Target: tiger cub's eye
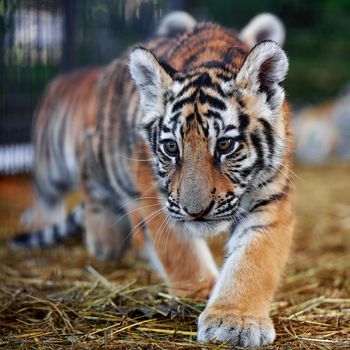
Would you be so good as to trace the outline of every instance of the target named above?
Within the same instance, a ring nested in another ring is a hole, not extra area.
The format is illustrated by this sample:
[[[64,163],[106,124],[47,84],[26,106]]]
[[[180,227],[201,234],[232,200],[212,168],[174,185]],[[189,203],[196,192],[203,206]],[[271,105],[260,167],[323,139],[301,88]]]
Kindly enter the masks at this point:
[[[224,154],[229,152],[233,149],[234,143],[233,139],[231,138],[222,138],[217,141],[216,149],[219,153]]]
[[[165,150],[168,154],[168,155],[172,156],[176,156],[178,153],[178,146],[176,142],[172,140],[167,140],[164,145]]]

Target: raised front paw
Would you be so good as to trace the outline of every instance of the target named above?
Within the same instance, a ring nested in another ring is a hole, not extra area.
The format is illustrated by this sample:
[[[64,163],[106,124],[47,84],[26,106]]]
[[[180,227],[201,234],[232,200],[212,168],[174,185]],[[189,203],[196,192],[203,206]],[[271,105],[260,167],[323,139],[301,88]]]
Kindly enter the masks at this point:
[[[273,324],[270,318],[268,317],[259,318],[252,315],[243,315],[238,312],[231,312],[221,307],[218,309],[206,309],[200,316],[198,322],[198,342],[207,342],[212,341],[225,342],[231,345],[236,346],[248,347],[249,346],[260,346],[272,343],[274,340],[276,335]]]

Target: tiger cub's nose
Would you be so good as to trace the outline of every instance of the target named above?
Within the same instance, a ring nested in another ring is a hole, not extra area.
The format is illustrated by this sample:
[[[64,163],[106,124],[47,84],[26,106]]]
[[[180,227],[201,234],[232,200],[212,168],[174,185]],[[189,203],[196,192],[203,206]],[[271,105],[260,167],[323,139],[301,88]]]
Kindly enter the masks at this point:
[[[183,207],[184,211],[189,215],[195,218],[201,218],[208,214],[214,205],[214,201],[212,201],[207,208],[204,209],[197,212],[193,212],[189,209],[187,207]]]

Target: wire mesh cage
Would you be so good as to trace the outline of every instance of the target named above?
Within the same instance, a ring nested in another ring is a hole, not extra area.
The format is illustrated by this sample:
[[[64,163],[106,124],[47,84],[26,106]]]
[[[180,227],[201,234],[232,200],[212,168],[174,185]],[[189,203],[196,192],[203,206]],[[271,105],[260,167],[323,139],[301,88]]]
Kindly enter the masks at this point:
[[[2,26],[1,45],[1,80],[2,84],[0,114],[0,172],[26,171],[30,169],[32,151],[29,146],[31,126],[35,108],[48,82],[57,75],[68,72],[78,67],[98,65],[107,63],[117,56],[127,46],[149,35],[155,24],[165,11],[165,4],[159,1],[148,2],[120,1],[81,2],[74,0],[57,1],[49,0],[17,0],[0,2],[0,10]]]

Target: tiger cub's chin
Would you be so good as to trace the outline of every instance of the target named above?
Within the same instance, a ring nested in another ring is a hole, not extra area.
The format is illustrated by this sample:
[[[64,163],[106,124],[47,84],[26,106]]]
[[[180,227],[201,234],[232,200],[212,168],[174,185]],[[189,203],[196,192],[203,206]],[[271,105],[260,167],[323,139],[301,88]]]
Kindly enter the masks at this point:
[[[202,238],[206,238],[215,236],[221,233],[227,232],[232,226],[232,222],[228,221],[185,221],[177,224],[175,221],[175,225],[179,225],[180,230],[185,234],[189,234],[190,236]]]

